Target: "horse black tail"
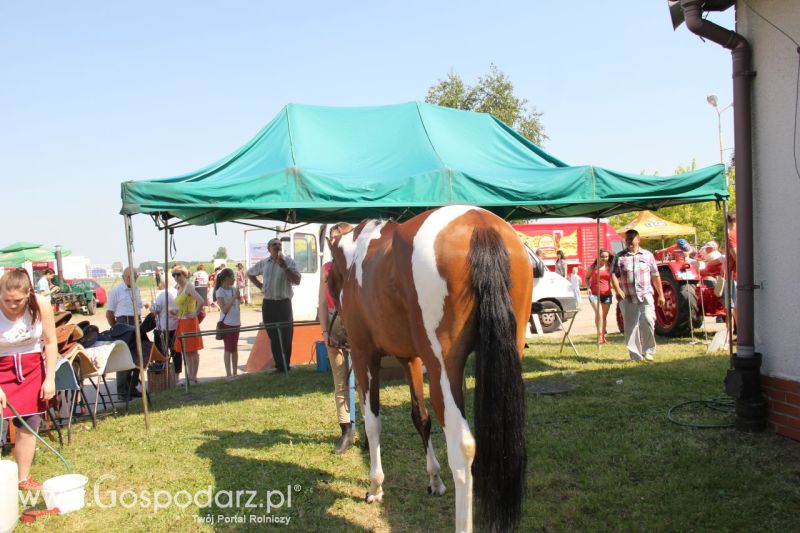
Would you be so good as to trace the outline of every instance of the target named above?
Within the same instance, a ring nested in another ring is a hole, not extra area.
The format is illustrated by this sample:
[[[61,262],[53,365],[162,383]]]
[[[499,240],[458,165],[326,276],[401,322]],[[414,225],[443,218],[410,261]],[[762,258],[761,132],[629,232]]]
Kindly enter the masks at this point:
[[[525,393],[521,375],[521,364],[516,341],[516,320],[510,300],[509,289],[511,284],[509,256],[500,234],[492,228],[476,228],[471,238],[469,258],[470,275],[477,299],[477,318],[478,335],[474,408],[476,453],[472,469],[478,523],[485,525],[489,531],[511,531],[519,523],[525,487],[526,457],[525,431],[526,417]]]

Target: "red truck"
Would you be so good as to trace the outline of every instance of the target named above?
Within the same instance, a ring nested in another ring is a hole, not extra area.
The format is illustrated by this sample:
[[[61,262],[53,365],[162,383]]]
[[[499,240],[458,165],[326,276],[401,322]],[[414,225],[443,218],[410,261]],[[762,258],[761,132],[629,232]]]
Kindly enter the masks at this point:
[[[542,258],[550,270],[555,270],[556,253],[559,249],[563,251],[567,265],[567,276],[571,272],[573,267],[578,267],[578,272],[583,284],[584,277],[589,266],[595,261],[598,251],[598,225],[596,220],[585,218],[566,218],[562,219],[550,219],[546,221],[532,220],[527,223],[512,225],[516,229],[530,238],[523,239],[532,250],[541,250],[543,254]],[[601,219],[599,224],[600,236],[600,247],[610,251],[614,254],[624,249],[624,242],[613,227],[607,223],[607,219]]]

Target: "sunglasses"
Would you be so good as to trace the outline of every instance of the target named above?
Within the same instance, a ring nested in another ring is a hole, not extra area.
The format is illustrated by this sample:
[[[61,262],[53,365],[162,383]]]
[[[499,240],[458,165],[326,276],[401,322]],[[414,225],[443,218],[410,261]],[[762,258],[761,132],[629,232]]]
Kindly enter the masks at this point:
[[[282,245],[279,243],[273,243],[271,246],[271,247],[276,248],[282,248]]]
[[[172,277],[174,278],[178,278],[182,276],[182,274],[180,273],[172,273]]]

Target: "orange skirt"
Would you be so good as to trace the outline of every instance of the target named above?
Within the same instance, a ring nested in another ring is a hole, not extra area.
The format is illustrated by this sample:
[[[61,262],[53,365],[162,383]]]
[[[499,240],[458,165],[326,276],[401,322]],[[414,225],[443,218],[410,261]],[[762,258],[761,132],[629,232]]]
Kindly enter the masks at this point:
[[[197,317],[191,318],[183,318],[179,319],[175,333],[174,350],[180,353],[181,349],[181,339],[177,338],[183,333],[196,332],[200,332]],[[198,336],[196,337],[190,337],[182,339],[184,350],[187,352],[193,352],[201,350],[203,347],[202,337]]]

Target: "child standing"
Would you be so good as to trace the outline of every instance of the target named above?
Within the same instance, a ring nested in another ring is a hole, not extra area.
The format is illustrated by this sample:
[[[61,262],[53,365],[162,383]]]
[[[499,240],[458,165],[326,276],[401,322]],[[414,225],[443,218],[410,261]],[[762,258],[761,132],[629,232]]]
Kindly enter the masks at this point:
[[[581,279],[578,273],[578,267],[573,267],[569,278],[577,305],[580,305],[582,300],[580,291]]]
[[[233,270],[229,268],[225,268],[218,273],[215,279],[214,298],[221,311],[220,320],[223,330],[231,329],[223,334],[224,348],[224,360],[226,375],[230,377],[238,375],[238,352],[239,328],[241,324],[240,315],[240,296],[239,289],[234,286],[236,279]]]

